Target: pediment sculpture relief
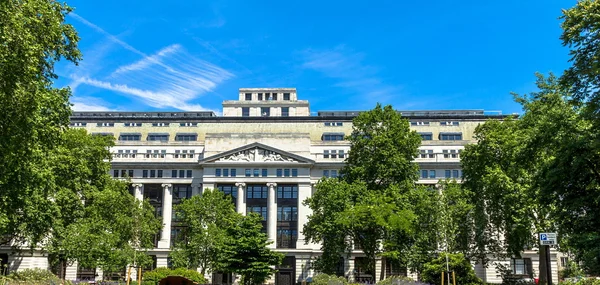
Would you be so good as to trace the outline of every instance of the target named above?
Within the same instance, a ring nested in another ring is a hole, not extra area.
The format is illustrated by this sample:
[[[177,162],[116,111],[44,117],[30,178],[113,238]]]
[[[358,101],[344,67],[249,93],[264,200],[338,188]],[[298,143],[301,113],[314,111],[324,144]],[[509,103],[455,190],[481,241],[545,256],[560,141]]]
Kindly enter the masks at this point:
[[[238,152],[229,156],[220,158],[219,161],[236,161],[259,162],[298,162],[295,159],[282,155],[279,153],[272,151],[259,148],[250,149]]]

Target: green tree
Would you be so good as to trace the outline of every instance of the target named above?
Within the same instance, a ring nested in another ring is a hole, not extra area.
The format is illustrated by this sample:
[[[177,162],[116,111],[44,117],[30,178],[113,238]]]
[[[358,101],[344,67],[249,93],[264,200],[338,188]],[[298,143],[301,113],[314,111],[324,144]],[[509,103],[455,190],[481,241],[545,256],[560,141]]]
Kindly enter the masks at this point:
[[[461,254],[442,254],[437,258],[432,260],[424,265],[424,269],[421,274],[421,281],[431,284],[442,284],[441,279],[442,273],[448,272],[447,268],[448,266],[449,271],[454,273],[456,280],[456,284],[473,285],[483,284],[482,280],[476,276],[472,266],[468,260]],[[446,273],[443,278],[446,279],[448,275]],[[452,274],[450,274],[450,278],[452,278]]]
[[[262,232],[262,217],[254,212],[246,216],[239,215],[232,227],[227,228],[228,237],[220,253],[219,264],[217,268],[224,272],[229,272],[241,275],[241,283],[245,285],[263,284],[275,271],[274,267],[280,265],[285,254],[273,251],[268,248],[269,243],[266,234]]]
[[[203,275],[208,271],[215,271],[215,267],[218,263],[219,253],[222,249],[228,237],[227,229],[232,227],[238,217],[230,197],[217,190],[206,189],[201,196],[194,196],[190,199],[186,199],[180,204],[175,207],[178,219],[185,225],[183,234],[184,238],[176,243],[171,255],[174,267],[196,268],[200,267]]]
[[[373,110],[362,113],[353,120],[353,133],[347,137],[352,147],[344,167],[341,171],[342,179],[323,180],[318,183],[314,196],[305,202],[314,211],[304,229],[307,241],[320,242],[324,253],[315,263],[324,273],[333,274],[335,266],[345,250],[351,249],[352,244],[358,244],[366,256],[366,272],[375,278],[375,263],[377,256],[384,254],[391,258],[396,257],[407,241],[403,237],[412,233],[412,225],[415,218],[409,199],[410,194],[416,187],[415,183],[418,178],[418,165],[413,162],[420,144],[420,136],[415,132],[410,130],[409,122],[390,106],[383,107],[378,104]]]
[[[69,129],[62,134],[61,144],[47,155],[51,163],[56,191],[49,194],[50,200],[54,202],[58,215],[54,218],[51,233],[47,235],[47,243],[41,243],[51,256],[58,257],[58,261],[72,262],[76,260],[82,267],[100,267],[109,271],[115,267],[122,268],[129,264],[143,264],[145,250],[153,247],[153,237],[157,231],[161,229],[161,221],[154,216],[154,210],[147,201],[137,201],[128,191],[127,181],[116,180],[109,175],[111,154],[108,148],[114,144],[111,138],[104,136],[91,136],[83,130]]]
[[[78,37],[73,27],[64,23],[65,16],[72,9],[61,2],[50,0],[8,0],[0,2],[0,72],[0,113],[4,118],[0,123],[0,190],[2,194],[0,201],[0,236],[11,238],[3,240],[6,244],[12,240],[26,242],[32,247],[44,239],[54,223],[58,210],[49,197],[55,190],[51,161],[46,156],[60,143],[62,134],[68,127],[70,108],[68,100],[70,93],[68,88],[53,88],[53,80],[57,77],[54,71],[54,64],[63,58],[75,63],[82,57],[77,47]]]

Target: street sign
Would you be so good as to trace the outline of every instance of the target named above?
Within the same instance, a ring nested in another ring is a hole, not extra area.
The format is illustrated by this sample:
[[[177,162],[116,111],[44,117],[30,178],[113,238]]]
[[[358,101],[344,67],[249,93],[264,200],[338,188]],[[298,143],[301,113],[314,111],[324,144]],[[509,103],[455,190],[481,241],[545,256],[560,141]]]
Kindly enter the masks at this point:
[[[557,234],[555,233],[540,233],[539,236],[540,244],[543,245],[556,245],[557,243]]]

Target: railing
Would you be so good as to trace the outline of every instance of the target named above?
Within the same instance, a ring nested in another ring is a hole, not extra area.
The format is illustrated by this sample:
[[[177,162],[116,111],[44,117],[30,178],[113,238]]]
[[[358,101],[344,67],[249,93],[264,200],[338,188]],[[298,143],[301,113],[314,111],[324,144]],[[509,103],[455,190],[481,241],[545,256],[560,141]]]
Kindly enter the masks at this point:
[[[415,159],[415,161],[420,162],[436,162],[459,161],[460,159],[460,153],[420,153]]]
[[[194,159],[201,159],[202,154],[198,153],[113,153],[112,155],[113,159],[139,159],[143,160],[148,159],[175,159],[173,160],[183,159],[187,160]]]

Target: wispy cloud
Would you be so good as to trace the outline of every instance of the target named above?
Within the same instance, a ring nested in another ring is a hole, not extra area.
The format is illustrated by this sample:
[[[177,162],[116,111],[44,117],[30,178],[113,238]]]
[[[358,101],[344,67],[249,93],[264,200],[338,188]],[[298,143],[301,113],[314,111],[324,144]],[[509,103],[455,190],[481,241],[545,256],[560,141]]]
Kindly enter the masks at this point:
[[[401,93],[402,87],[398,85],[386,83],[380,74],[380,68],[365,63],[365,54],[358,52],[341,45],[331,49],[307,49],[301,52],[302,58],[302,68],[317,71],[328,77],[339,80],[333,86],[347,89],[351,92],[362,98],[364,102],[370,105],[376,102],[386,103]]]
[[[72,105],[73,103],[72,109],[75,111],[108,111],[109,109],[110,108],[106,107],[107,103],[97,98],[91,97],[72,97],[71,100]]]
[[[150,106],[157,108],[173,108],[192,111],[209,110],[198,104],[190,102],[212,91],[221,83],[233,77],[232,73],[216,65],[200,59],[189,53],[180,44],[173,44],[163,48],[152,55],[148,55],[105,31],[96,25],[75,14],[70,14],[76,19],[104,35],[111,41],[143,57],[138,61],[118,67],[106,78],[96,78],[92,75],[76,73],[71,75],[72,83],[75,87],[81,84],[112,91],[137,99]]]

